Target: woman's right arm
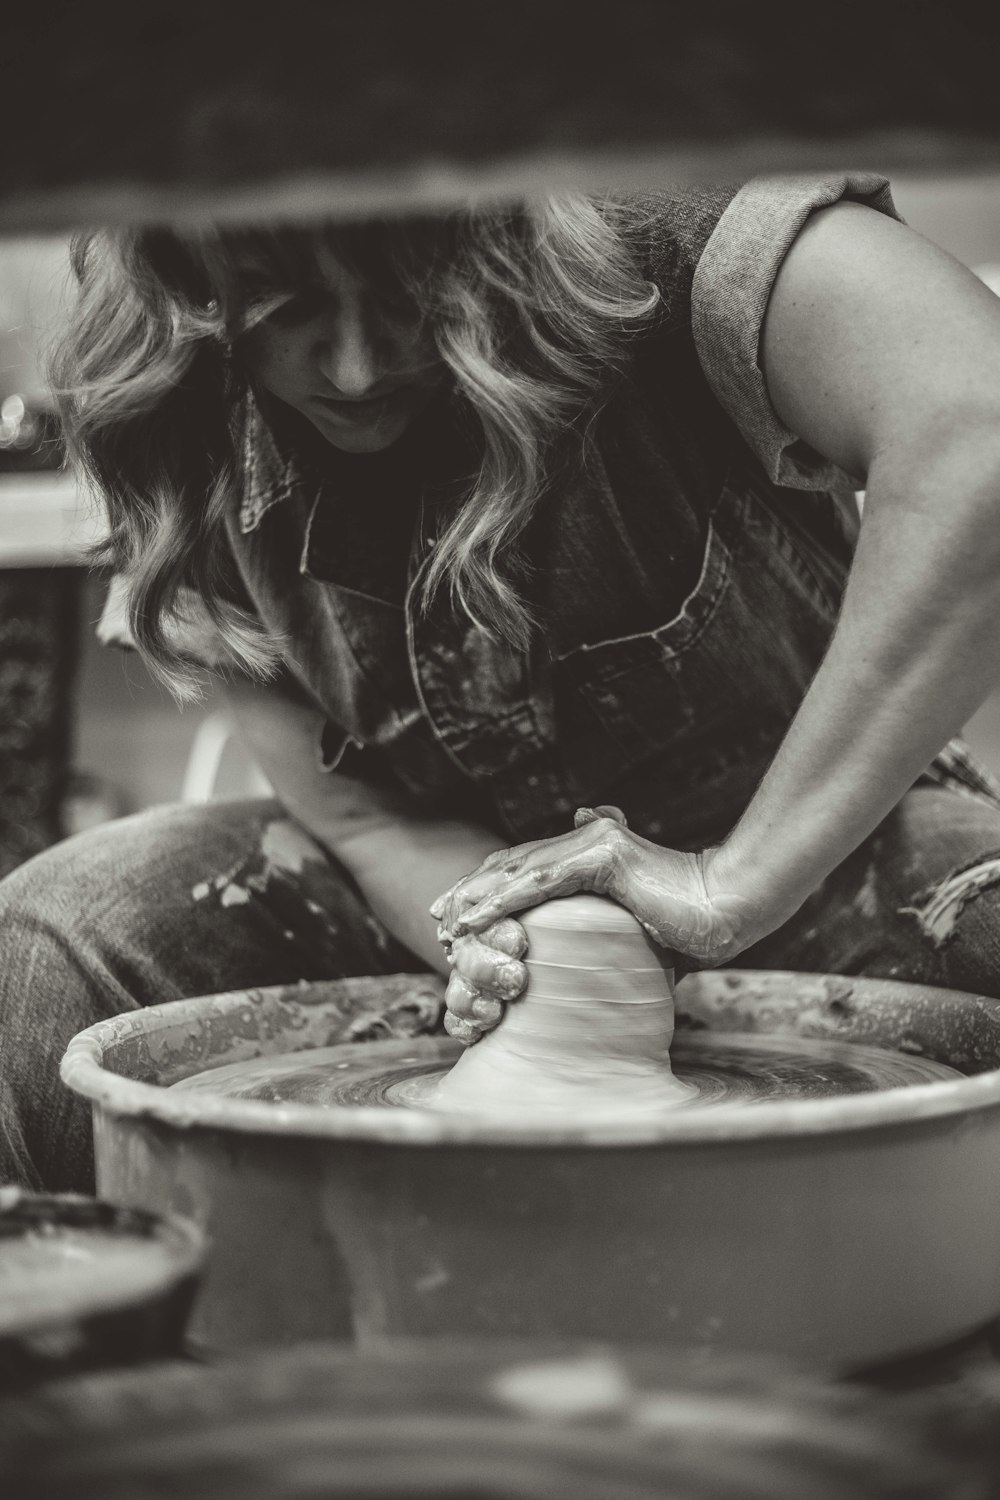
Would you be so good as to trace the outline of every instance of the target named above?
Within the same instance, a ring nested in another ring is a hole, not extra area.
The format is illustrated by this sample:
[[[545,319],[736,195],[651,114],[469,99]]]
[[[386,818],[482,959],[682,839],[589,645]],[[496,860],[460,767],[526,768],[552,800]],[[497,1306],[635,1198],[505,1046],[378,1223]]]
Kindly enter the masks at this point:
[[[316,754],[321,721],[319,711],[284,694],[277,686],[239,683],[228,688],[228,699],[252,753],[286,810],[350,872],[375,914],[400,941],[444,975],[449,969],[427,910],[436,896],[473,870],[503,841],[486,827],[461,821],[423,816],[417,804],[403,793],[321,768]],[[487,947],[465,961],[490,966],[489,953],[495,952],[494,968],[514,970],[498,977],[494,993],[508,999],[523,986],[523,965],[511,965],[508,955]]]

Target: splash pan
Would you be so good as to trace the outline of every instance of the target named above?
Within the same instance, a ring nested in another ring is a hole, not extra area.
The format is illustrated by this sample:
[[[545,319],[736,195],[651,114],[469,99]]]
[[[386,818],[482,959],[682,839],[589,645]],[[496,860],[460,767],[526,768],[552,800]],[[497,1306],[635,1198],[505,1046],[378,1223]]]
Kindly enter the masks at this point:
[[[216,1249],[193,1325],[200,1341],[215,1348],[320,1335],[371,1341],[386,1335],[556,1336],[631,1339],[787,1352],[854,1366],[927,1348],[974,1330],[1000,1313],[1000,1001],[894,982],[757,971],[718,971],[688,978],[678,991],[677,1055],[690,1061],[729,1053],[797,1059],[800,1084],[820,1053],[843,1071],[889,1053],[899,1077],[832,1097],[739,1095],[649,1120],[501,1120],[422,1109],[419,1081],[456,1055],[455,1043],[428,1035],[439,1015],[440,989],[425,977],[399,976],[209,996],[129,1014],[91,1028],[73,1040],[62,1065],[65,1082],[94,1103],[99,1190],[117,1202],[184,1212],[207,1228]],[[235,1092],[265,1097],[229,1097],[218,1089],[228,1075],[242,1079]]]

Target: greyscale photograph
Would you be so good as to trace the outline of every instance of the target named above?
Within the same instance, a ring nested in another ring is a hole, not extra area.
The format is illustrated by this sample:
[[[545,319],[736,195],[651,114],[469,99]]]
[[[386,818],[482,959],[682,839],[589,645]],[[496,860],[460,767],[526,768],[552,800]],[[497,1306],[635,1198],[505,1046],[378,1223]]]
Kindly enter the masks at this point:
[[[807,6],[799,0],[626,0],[606,9],[563,0],[298,0],[260,11],[228,0],[93,0],[4,18],[0,159],[0,1494],[8,1500],[987,1500],[1000,1494],[1000,94],[1000,18],[966,0]]]

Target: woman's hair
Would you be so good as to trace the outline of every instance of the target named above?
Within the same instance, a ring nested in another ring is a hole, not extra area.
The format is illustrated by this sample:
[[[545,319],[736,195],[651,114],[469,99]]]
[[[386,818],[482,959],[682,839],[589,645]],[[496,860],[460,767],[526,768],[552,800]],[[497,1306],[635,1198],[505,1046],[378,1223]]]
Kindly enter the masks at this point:
[[[189,589],[203,602],[234,665],[262,678],[274,671],[282,648],[236,600],[224,523],[239,491],[239,412],[248,384],[239,364],[239,336],[315,279],[316,253],[325,249],[393,306],[402,299],[424,322],[459,399],[478,422],[482,460],[469,495],[441,535],[424,577],[423,606],[442,588],[483,628],[523,646],[530,637],[532,619],[521,593],[516,541],[566,455],[569,431],[581,455],[589,425],[627,365],[630,336],[646,324],[659,298],[633,257],[627,204],[569,196],[529,206],[476,208],[430,217],[259,230],[143,228],[89,233],[75,238],[71,256],[80,296],[50,368],[70,454],[104,499],[110,531],[97,556],[124,577],[132,636],[154,673],[182,697],[195,695],[197,679],[172,630]],[[249,254],[255,268],[253,288],[239,274]]]

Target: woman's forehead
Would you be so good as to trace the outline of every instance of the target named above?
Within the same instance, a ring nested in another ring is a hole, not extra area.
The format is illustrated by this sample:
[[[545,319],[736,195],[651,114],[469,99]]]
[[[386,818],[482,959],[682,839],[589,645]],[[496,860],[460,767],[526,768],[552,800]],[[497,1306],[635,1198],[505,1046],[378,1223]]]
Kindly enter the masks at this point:
[[[230,264],[240,273],[275,273],[291,279],[320,277],[334,285],[351,280],[379,284],[398,283],[414,273],[425,274],[433,265],[452,258],[454,232],[446,217],[325,224],[312,226],[240,231],[222,236]]]
[[[247,231],[221,236],[221,242],[225,257],[236,274],[281,273],[292,275],[315,272],[320,264],[320,256],[329,257],[329,252],[320,238],[313,232],[290,230],[275,230]]]
[[[231,265],[239,277],[267,276],[276,273],[294,276],[308,275],[312,279],[319,279],[334,288],[358,279],[357,271],[349,269],[327,244],[319,243],[282,247],[271,244],[250,242],[237,245],[231,253]]]

